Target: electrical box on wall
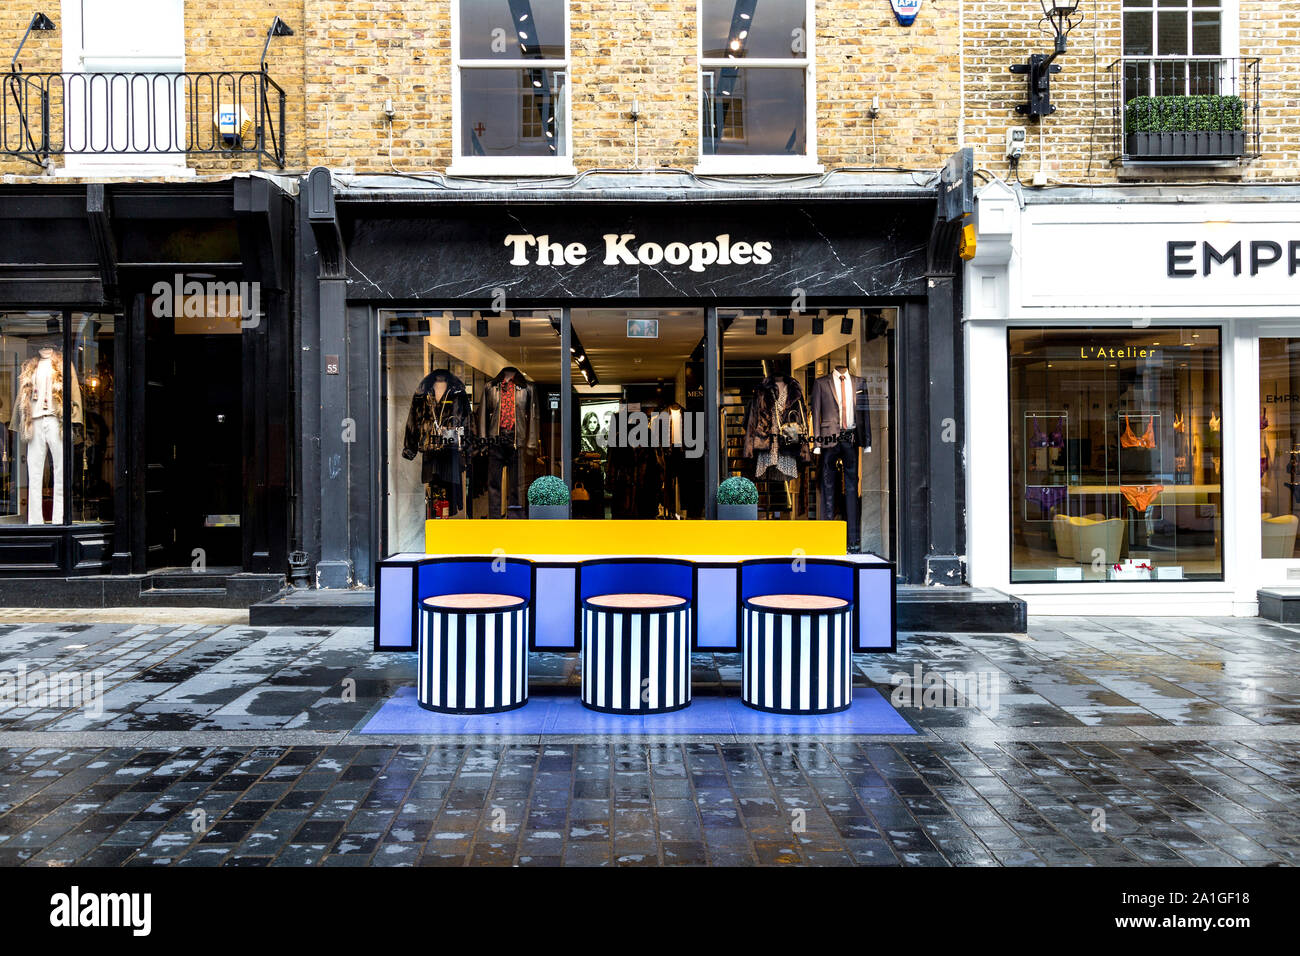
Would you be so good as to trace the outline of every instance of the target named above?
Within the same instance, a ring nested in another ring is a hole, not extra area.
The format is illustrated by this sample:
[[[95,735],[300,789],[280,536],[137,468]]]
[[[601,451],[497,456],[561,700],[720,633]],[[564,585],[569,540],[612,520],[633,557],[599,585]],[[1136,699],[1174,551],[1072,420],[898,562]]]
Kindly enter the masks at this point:
[[[1006,155],[1009,159],[1016,160],[1020,158],[1023,153],[1026,142],[1026,127],[1022,126],[1008,128],[1006,134]]]

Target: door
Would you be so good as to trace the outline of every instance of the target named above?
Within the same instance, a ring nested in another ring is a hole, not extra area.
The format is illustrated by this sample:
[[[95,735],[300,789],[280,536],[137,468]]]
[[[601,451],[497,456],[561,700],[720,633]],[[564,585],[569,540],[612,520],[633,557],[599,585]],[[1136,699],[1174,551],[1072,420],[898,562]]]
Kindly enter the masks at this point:
[[[145,420],[144,424],[146,567],[194,567],[200,570],[242,567],[243,477],[242,434],[242,356],[238,306],[221,315],[148,317],[145,348]]]
[[[185,168],[187,83],[185,77],[183,0],[133,0],[128,6],[117,0],[63,0],[64,72],[69,74],[65,91],[65,168],[70,172],[80,169],[102,170],[102,166],[124,167],[139,174],[154,170],[170,173]]]

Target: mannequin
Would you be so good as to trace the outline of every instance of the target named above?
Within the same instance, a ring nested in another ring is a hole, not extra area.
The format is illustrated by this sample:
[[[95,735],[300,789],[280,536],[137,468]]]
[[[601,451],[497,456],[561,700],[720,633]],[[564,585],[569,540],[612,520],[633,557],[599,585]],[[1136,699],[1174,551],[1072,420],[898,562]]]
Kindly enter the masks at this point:
[[[860,548],[860,525],[859,464],[861,452],[871,452],[871,428],[866,379],[852,374],[846,365],[840,364],[814,382],[812,402],[814,453],[820,456],[822,465],[821,488],[821,519],[826,520],[833,518],[836,481],[836,463],[842,463],[844,481],[845,515],[848,527],[848,550],[855,554]]]
[[[45,345],[22,365],[19,377],[18,393],[14,403],[15,415],[11,428],[20,434],[26,445],[28,481],[28,524],[43,524],[43,496],[45,460],[48,455],[52,462],[53,506],[51,520],[52,524],[62,524],[64,519],[63,482],[63,428],[64,366],[62,352],[53,346]],[[70,386],[73,425],[83,425],[81,395],[75,371],[69,367],[67,379]]]
[[[811,460],[808,453],[808,415],[802,391],[797,380],[787,376],[778,375],[763,378],[746,413],[743,455],[755,458],[755,479],[788,482],[798,477],[800,464]]]
[[[487,445],[488,472],[487,477],[488,499],[488,518],[501,517],[502,473],[508,473],[507,505],[514,517],[524,517],[523,472],[525,457],[536,453],[540,442],[540,414],[534,385],[514,366],[506,366],[485,385],[479,409],[479,433]]]
[[[449,503],[449,514],[454,516],[462,510],[465,461],[463,455],[467,434],[472,428],[470,402],[462,381],[448,370],[441,369],[430,372],[420,383],[413,396],[404,436],[403,457],[412,461],[418,452],[422,454],[421,478],[426,494],[426,517],[432,517],[431,509],[441,495],[445,495]]]

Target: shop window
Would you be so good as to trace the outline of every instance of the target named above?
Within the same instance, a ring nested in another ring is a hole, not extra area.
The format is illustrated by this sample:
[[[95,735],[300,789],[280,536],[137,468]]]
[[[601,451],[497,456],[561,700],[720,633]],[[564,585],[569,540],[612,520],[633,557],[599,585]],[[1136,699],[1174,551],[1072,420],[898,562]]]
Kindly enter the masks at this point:
[[[892,559],[894,554],[893,467],[890,402],[896,309],[821,310],[796,314],[783,311],[720,308],[722,401],[720,420],[723,476],[745,476],[758,484],[760,519],[791,520],[839,519],[848,522],[848,547]]]
[[[1013,329],[1009,331],[1012,581],[1222,580],[1222,422],[1219,330],[1212,328],[1092,329]]]
[[[466,311],[387,311],[380,311],[387,475],[387,551],[423,551],[425,519],[526,518],[526,489],[533,479],[546,474],[561,474],[560,372],[561,368],[560,311],[485,313]]]
[[[112,404],[113,316],[72,312],[73,346],[71,360],[65,352],[65,323],[69,318],[64,312],[0,312],[0,421],[6,426],[0,454],[0,523],[12,525],[59,525],[71,523],[112,520],[114,438]]]
[[[1226,87],[1229,67],[1225,59],[1224,12],[1220,0],[1125,0],[1123,16],[1123,50],[1126,103],[1139,96],[1205,95],[1234,92]]]
[[[72,313],[72,324],[74,364],[72,374],[80,383],[82,410],[80,427],[73,419],[74,453],[72,476],[73,520],[79,522],[109,522],[113,521],[115,459],[114,404],[114,316],[89,313]]]
[[[759,5],[755,0],[702,0],[700,11],[701,125],[701,168],[722,171],[765,171],[804,168],[816,163],[812,142],[814,98],[811,75],[812,9],[807,0],[777,0]]]
[[[575,429],[572,514],[574,518],[703,519],[709,486],[707,475],[704,376],[705,327],[703,309],[575,309],[572,313],[572,332]]]
[[[551,173],[571,165],[568,123],[568,12],[565,0],[456,0],[454,24],[456,59],[454,101],[457,146],[452,171],[476,172]]]
[[[1261,338],[1259,343],[1261,515],[1262,558],[1289,559],[1300,557],[1297,547],[1297,527],[1300,523],[1300,378],[1300,338]]]

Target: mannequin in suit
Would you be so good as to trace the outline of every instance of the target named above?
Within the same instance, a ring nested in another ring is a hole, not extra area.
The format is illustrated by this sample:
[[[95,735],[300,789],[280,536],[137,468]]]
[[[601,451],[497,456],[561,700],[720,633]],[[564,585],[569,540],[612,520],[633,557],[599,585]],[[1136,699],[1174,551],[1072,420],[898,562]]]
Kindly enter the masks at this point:
[[[833,517],[837,462],[842,462],[845,487],[845,515],[848,527],[848,550],[855,554],[860,548],[860,503],[858,484],[860,452],[871,452],[871,427],[866,380],[851,373],[847,366],[840,365],[815,381],[812,390],[812,409],[814,453],[820,455],[822,465],[821,482],[821,518],[826,521]]]

